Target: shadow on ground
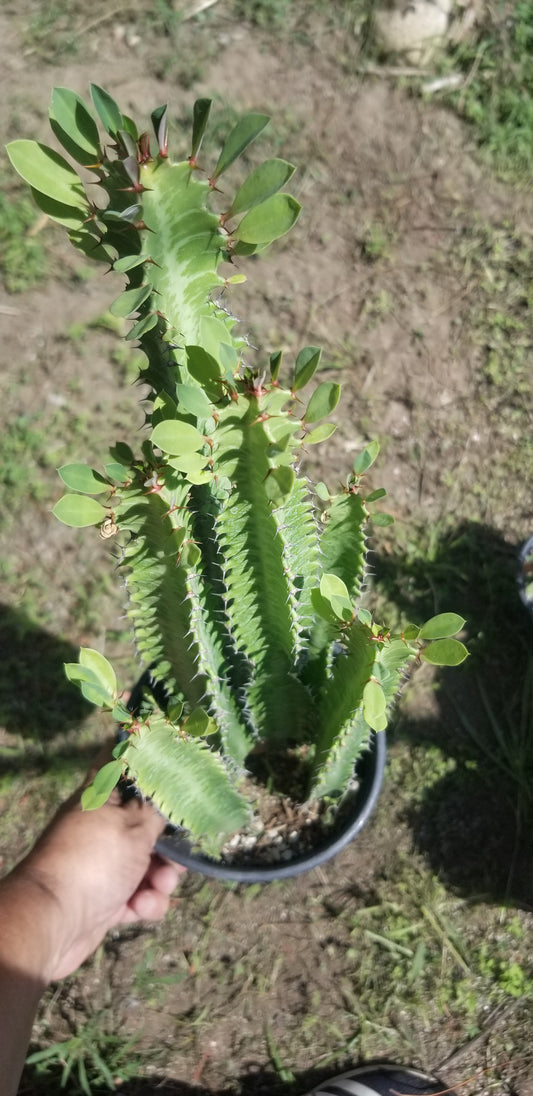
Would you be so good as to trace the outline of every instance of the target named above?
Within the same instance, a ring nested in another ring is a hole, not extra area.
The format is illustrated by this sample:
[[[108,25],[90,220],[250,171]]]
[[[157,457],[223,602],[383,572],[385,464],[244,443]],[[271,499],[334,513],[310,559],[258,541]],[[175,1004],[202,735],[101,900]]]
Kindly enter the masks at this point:
[[[467,620],[465,638],[472,655],[462,667],[441,672],[438,692],[439,718],[402,719],[392,737],[419,745],[435,745],[455,762],[454,768],[434,784],[404,814],[413,831],[415,842],[442,880],[464,896],[533,907],[533,851],[530,838],[533,809],[533,624],[517,593],[518,546],[508,543],[492,529],[473,523],[465,523],[438,543],[430,558],[380,557],[375,564],[378,588],[387,590],[409,620],[422,621],[432,614],[451,609],[459,611]]]
[[[234,1086],[214,1093],[212,1089],[204,1088],[201,1083],[192,1084],[179,1080],[174,1080],[164,1076],[154,1076],[149,1082],[145,1079],[133,1079],[120,1085],[121,1096],[235,1096],[236,1091],[241,1096],[298,1096],[309,1092],[332,1077],[332,1068],[315,1069],[299,1073],[293,1080],[283,1081],[273,1069],[259,1066],[255,1069],[250,1068],[237,1079]],[[47,1079],[37,1077],[26,1067],[19,1091],[19,1096],[48,1096],[53,1090],[50,1086],[54,1079],[50,1073]],[[109,1092],[109,1088],[91,1087],[92,1096],[102,1096]],[[58,1070],[55,1079],[59,1084],[61,1074]],[[443,1091],[446,1083],[442,1082]]]
[[[64,661],[77,661],[78,650],[65,640],[52,634],[35,624],[22,612],[5,605],[0,605],[0,647],[2,658],[0,668],[0,723],[8,733],[22,736],[27,741],[45,744],[53,738],[78,726],[92,712],[92,707],[66,679],[63,667]]]

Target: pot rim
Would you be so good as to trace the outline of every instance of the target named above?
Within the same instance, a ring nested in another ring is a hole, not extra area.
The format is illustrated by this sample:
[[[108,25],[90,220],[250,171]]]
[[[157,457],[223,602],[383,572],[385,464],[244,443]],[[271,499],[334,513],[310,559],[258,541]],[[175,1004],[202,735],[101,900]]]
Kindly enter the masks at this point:
[[[386,741],[385,732],[371,733],[368,750],[358,758],[355,768],[359,785],[348,813],[348,817],[334,833],[324,839],[317,848],[298,854],[290,861],[262,865],[254,862],[238,864],[216,860],[202,853],[193,851],[190,841],[179,828],[169,824],[169,833],[165,832],[156,842],[155,850],[158,855],[211,878],[231,882],[254,884],[291,878],[324,864],[345,848],[363,829],[375,807],[382,787],[386,757]],[[138,705],[143,689],[147,686],[155,693],[162,690],[160,683],[154,681],[148,669],[134,686],[127,706],[133,711]]]

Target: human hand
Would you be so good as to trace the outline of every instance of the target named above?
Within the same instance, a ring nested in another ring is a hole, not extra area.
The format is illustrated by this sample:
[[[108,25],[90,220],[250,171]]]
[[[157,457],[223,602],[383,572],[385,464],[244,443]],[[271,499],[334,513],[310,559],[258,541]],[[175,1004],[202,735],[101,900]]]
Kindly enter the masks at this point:
[[[151,806],[134,798],[123,804],[117,791],[104,806],[94,811],[82,811],[79,791],[62,808],[29,854],[2,885],[21,908],[21,923],[28,927],[27,914],[31,914],[32,951],[41,970],[32,970],[44,983],[64,977],[73,971],[93,952],[108,930],[119,923],[160,919],[168,911],[170,895],[177,883],[181,868],[155,855],[152,848],[166,823]]]

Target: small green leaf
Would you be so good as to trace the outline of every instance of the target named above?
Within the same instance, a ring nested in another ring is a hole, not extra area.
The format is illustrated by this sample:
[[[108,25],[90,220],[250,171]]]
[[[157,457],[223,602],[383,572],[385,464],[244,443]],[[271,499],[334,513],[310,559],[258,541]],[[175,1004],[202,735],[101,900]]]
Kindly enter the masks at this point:
[[[95,84],[91,84],[90,89],[91,96],[94,106],[105,129],[111,136],[115,137],[123,125],[123,120],[122,115],[114,99],[103,89]]]
[[[72,151],[72,147],[67,147],[67,151],[83,164],[97,163],[100,158],[100,142],[98,130],[95,120],[81,97],[73,91],[64,87],[56,87],[52,90],[50,116],[51,122],[55,121],[77,151],[78,155]]]
[[[121,758],[127,749],[129,744],[128,738],[126,738],[116,744],[112,751],[112,757],[116,759]],[[127,715],[122,719],[116,719],[117,722],[132,721],[132,713],[127,709],[125,709]],[[112,714],[115,719],[115,709]]]
[[[213,180],[217,179],[242,153],[256,138],[269,122],[269,116],[257,113],[250,113],[239,120],[230,133],[223,147],[213,174]]]
[[[174,420],[177,416],[177,405],[172,397],[167,391],[163,391],[155,397],[153,405],[153,410],[151,418],[152,425],[154,426],[161,421],[166,420]]]
[[[455,613],[447,612],[435,616],[431,618],[423,624],[419,632],[419,638],[423,640],[436,640],[446,638],[453,636],[462,629],[465,623],[465,619]]]
[[[197,452],[188,452],[183,455],[169,458],[168,463],[171,467],[185,474],[197,474],[204,470],[209,457]]]
[[[379,442],[376,440],[372,440],[362,451],[353,463],[353,470],[356,475],[362,475],[370,468],[375,461],[379,453]]]
[[[122,114],[122,130],[126,133],[132,138],[134,142],[137,142],[139,138],[138,130],[135,122],[128,115]]]
[[[299,217],[301,206],[290,194],[276,194],[247,213],[234,233],[235,239],[247,244],[260,245],[266,245],[285,234],[293,227]]]
[[[185,347],[187,358],[187,367],[190,374],[205,390],[208,397],[214,400],[220,399],[222,391],[222,374],[220,365],[215,358],[200,346],[188,345]]]
[[[78,175],[62,156],[47,146],[31,140],[19,139],[7,144],[7,152],[13,166],[18,173],[29,185],[41,193],[66,206],[78,208],[86,213],[88,203]]]
[[[159,150],[161,156],[166,157],[168,153],[168,118],[167,105],[162,105],[151,112],[151,119]]]
[[[140,265],[147,260],[145,254],[137,254],[119,258],[114,262],[113,267],[114,270],[120,273],[126,273]]]
[[[87,230],[69,232],[69,238],[72,245],[93,261],[105,262],[107,264],[112,264],[113,260],[113,249],[110,245],[99,242],[91,232]]]
[[[89,682],[80,684],[82,696],[90,703],[98,707],[110,708],[114,705],[111,697],[102,686]]]
[[[365,503],[371,503],[385,497],[387,493],[386,489],[382,488],[378,488],[369,494],[365,499]]]
[[[175,456],[182,455],[200,450],[206,441],[203,436],[192,424],[178,420],[164,420],[154,428],[151,438],[152,444],[165,452]]]
[[[320,595],[328,602],[335,617],[343,621],[349,622],[353,617],[353,612],[348,590],[343,580],[334,574],[326,573],[322,575],[320,582]]]
[[[90,495],[95,495],[103,493],[109,490],[109,485],[100,474],[84,464],[80,463],[72,463],[59,467],[58,473],[65,485],[74,491]]]
[[[68,680],[73,683],[79,683],[86,682],[96,685],[98,682],[97,678],[93,670],[78,663],[65,663],[64,666],[65,673]]]
[[[231,251],[231,257],[236,256],[248,256],[254,254],[259,249],[257,244],[246,243],[238,239],[232,246]]]
[[[130,469],[135,459],[134,454],[130,446],[123,442],[119,441],[109,449],[110,455],[114,461],[118,462],[124,467]]]
[[[334,410],[338,403],[340,397],[341,389],[340,385],[334,382],[323,382],[317,388],[312,395],[307,406],[303,419],[304,423],[313,423],[327,416]]]
[[[182,728],[187,734],[194,736],[207,736],[216,733],[217,727],[215,722],[203,708],[196,708],[183,723]]]
[[[173,723],[177,723],[181,718],[183,710],[183,702],[177,698],[173,698],[168,704],[166,708],[166,717]]]
[[[318,588],[313,588],[310,595],[313,608],[316,614],[322,619],[326,621],[330,624],[336,624],[338,619],[332,608],[330,600],[323,597]]]
[[[383,721],[385,717],[387,703],[384,691],[380,683],[374,679],[370,679],[366,684],[363,691],[363,716],[367,724],[374,730],[385,730],[386,720],[384,725]]]
[[[201,549],[191,541],[183,544],[180,559],[180,563],[187,568],[196,568],[202,557]]]
[[[317,370],[322,352],[321,348],[310,346],[302,349],[299,353],[296,359],[293,384],[292,386],[294,391],[301,389],[310,381]]]
[[[183,528],[175,529],[170,534],[164,546],[164,556],[177,556],[182,545],[185,535],[185,529]]]
[[[424,661],[436,666],[456,666],[462,663],[468,656],[468,651],[464,645],[458,640],[451,638],[445,638],[430,643],[420,651],[420,658]]]
[[[201,146],[205,132],[212,103],[211,99],[203,98],[195,101],[193,108],[193,120],[192,141],[190,159],[195,162]]]
[[[149,313],[148,315],[144,316],[134,324],[126,336],[126,341],[132,341],[136,339],[140,339],[157,325],[159,318],[156,313]]]
[[[412,641],[417,639],[419,635],[420,630],[418,626],[413,624],[408,624],[402,631],[403,638],[407,641]]]
[[[344,582],[337,575],[329,573],[324,573],[321,578],[320,583],[320,592],[328,601],[333,596],[344,598],[348,602],[350,601],[348,590]]]
[[[270,471],[265,480],[265,491],[268,499],[275,503],[281,502],[284,497],[289,494],[293,486],[295,478],[295,473],[293,469],[287,466],[281,466]]]
[[[317,495],[322,501],[327,502],[330,500],[331,496],[329,490],[324,482],[320,481],[315,484],[315,491]]]
[[[105,689],[111,696],[115,696],[117,689],[117,682],[115,672],[113,668],[106,658],[98,651],[91,648],[85,648],[80,648],[79,660],[80,666],[91,670],[101,687]]]
[[[182,406],[186,412],[199,418],[204,419],[212,415],[212,405],[205,393],[203,389],[195,385],[177,384],[176,388],[178,399],[178,404]]]
[[[199,471],[191,470],[185,473],[185,477],[188,482],[194,485],[199,485],[207,483],[213,478],[213,472],[207,468]]]
[[[82,792],[81,801],[81,805],[84,810],[90,810],[97,809],[105,804],[119,780],[121,776],[123,767],[121,759],[116,759],[104,765],[97,773],[92,783]]]
[[[360,608],[357,613],[357,617],[360,622],[367,626],[372,626],[372,615],[369,610]]]
[[[380,511],[376,511],[370,515],[370,519],[376,527],[386,527],[394,524],[394,517],[390,514]]]
[[[332,423],[321,423],[305,435],[304,440],[305,445],[320,443],[332,436],[336,429],[336,425]]]
[[[33,199],[38,207],[46,216],[60,224],[69,230],[75,232],[81,228],[89,213],[88,205],[83,209],[73,205],[67,205],[57,201],[47,195],[41,193],[33,187],[30,188]]]
[[[117,462],[107,462],[105,465],[105,473],[108,478],[116,483],[126,483],[130,478],[130,474],[123,465]]]
[[[119,723],[123,723],[131,721],[132,717],[131,713],[124,703],[119,701],[113,709],[111,714],[113,719],[114,720]],[[120,756],[120,753],[113,752],[113,756]]]
[[[53,508],[52,512],[56,518],[66,525],[75,528],[81,528],[98,524],[103,521],[106,516],[106,511],[97,500],[86,496],[75,494],[69,494],[62,496]]]
[[[110,311],[114,316],[127,317],[136,312],[152,293],[152,287],[150,283],[136,288],[124,291],[110,306]]]
[[[289,181],[295,170],[295,166],[282,159],[274,158],[266,161],[253,170],[239,189],[232,203],[227,215],[228,219],[240,213],[257,206],[276,193]]]
[[[282,359],[282,351],[278,350],[270,354],[269,362],[272,381],[276,381],[278,377]]]

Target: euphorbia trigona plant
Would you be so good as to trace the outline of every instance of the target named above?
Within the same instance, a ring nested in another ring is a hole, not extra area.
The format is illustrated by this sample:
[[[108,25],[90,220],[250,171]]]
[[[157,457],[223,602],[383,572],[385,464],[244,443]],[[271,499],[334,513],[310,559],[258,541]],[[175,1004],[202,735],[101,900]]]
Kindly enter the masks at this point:
[[[451,612],[393,635],[359,605],[365,562],[365,530],[371,506],[385,491],[366,492],[364,476],[377,455],[378,443],[370,443],[356,460],[342,487],[333,495],[322,482],[313,489],[298,467],[308,447],[330,437],[336,426],[329,420],[338,402],[341,387],[328,379],[303,396],[319,365],[320,349],[304,346],[287,372],[277,351],[256,365],[221,292],[244,279],[238,269],[243,258],[261,250],[292,227],[299,215],[299,203],[282,189],[295,170],[287,161],[272,157],[253,169],[232,198],[224,199],[222,177],[269,121],[265,114],[246,114],[232,130],[209,176],[198,161],[211,103],[203,98],[194,104],[190,157],[173,164],[167,150],[166,107],[154,109],[155,153],[148,138],[101,87],[91,87],[94,114],[76,93],[61,87],[52,91],[51,128],[71,160],[36,142],[17,139],[7,148],[13,165],[31,187],[39,208],[66,228],[74,247],[126,277],[127,287],[110,307],[116,316],[133,318],[126,339],[139,344],[147,359],[139,377],[148,390],[147,435],[136,455],[124,441],[113,446],[101,473],[82,463],[67,464],[58,471],[68,490],[53,510],[69,526],[95,526],[118,539],[136,648],[167,696],[162,710],[155,703],[132,716],[121,701],[114,670],[100,652],[82,648],[79,664],[68,664],[67,673],[88,699],[112,711],[129,733],[83,796],[86,807],[101,804],[124,774],[171,819],[188,830],[204,850],[217,854],[232,833],[253,825],[253,805],[243,791],[244,776],[261,756],[273,790],[287,779],[287,767],[297,769],[299,800],[329,802],[343,795],[372,731],[383,733],[405,666],[416,657],[440,664],[457,664],[467,652],[454,636],[464,621]],[[85,185],[71,161],[91,172],[93,180]],[[235,273],[223,277],[219,267],[233,262]],[[381,525],[390,519],[379,512],[372,520]]]

